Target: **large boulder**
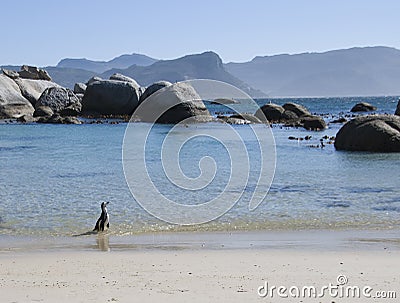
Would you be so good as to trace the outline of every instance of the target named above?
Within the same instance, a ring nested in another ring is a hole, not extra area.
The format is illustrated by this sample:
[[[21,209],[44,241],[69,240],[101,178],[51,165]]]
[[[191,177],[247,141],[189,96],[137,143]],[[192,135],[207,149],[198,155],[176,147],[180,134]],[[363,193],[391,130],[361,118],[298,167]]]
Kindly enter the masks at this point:
[[[360,102],[362,103],[358,103],[352,107],[351,112],[365,112],[374,111],[378,109],[374,106],[370,104],[365,102]]]
[[[395,113],[395,115],[400,116],[400,99],[399,99]]]
[[[259,108],[255,114],[256,118],[257,117],[261,120],[265,120],[265,117],[269,122],[277,122],[281,121],[282,117],[282,113],[283,114],[285,110],[282,106],[275,104],[271,103],[263,105],[260,109]]]
[[[34,107],[36,103],[39,98],[46,88],[53,87],[60,87],[59,85],[53,82],[45,80],[34,80],[18,78],[14,80],[15,82],[19,87],[23,96],[31,102]]]
[[[393,115],[375,115],[371,116],[359,116],[346,123],[339,131],[336,136],[335,147],[338,150],[359,151],[382,152],[400,152],[400,117]]]
[[[111,80],[118,81],[127,82],[131,83],[134,87],[138,89],[140,86],[135,80],[127,76],[123,75],[119,73],[114,73],[116,74],[111,75],[109,79]]]
[[[323,130],[327,127],[326,123],[322,117],[316,116],[312,115],[314,116],[308,116],[301,118],[301,122],[304,128],[308,130],[318,131]]]
[[[55,114],[57,112],[63,115],[74,116],[80,113],[82,107],[78,97],[69,89],[60,87],[50,87],[45,90],[40,97],[35,106],[35,108],[46,106],[50,107]]]
[[[82,112],[91,114],[112,115],[130,115],[138,105],[139,101],[139,91],[132,83],[112,80],[102,80],[98,81],[95,81],[88,85],[84,96],[82,100]]]
[[[49,75],[46,70],[37,68],[38,67],[23,65],[18,73],[20,77],[25,79],[40,80],[52,81],[51,77]]]
[[[202,122],[211,121],[212,117],[203,102],[201,98],[192,86],[187,83],[177,83],[167,86],[154,93],[143,101],[134,113],[133,119],[136,121],[151,122],[174,124],[189,118],[188,122]]]
[[[141,95],[139,101],[139,103],[143,102],[144,100],[157,91],[165,87],[172,85],[173,84],[167,81],[158,81],[147,87],[143,93]]]
[[[27,115],[28,116],[32,116],[34,109],[31,103],[27,99],[23,97],[20,90],[18,86],[12,79],[2,74],[0,76],[0,118],[16,118]]]
[[[283,107],[285,110],[286,111],[290,111],[294,113],[299,117],[308,116],[312,115],[311,114],[306,107],[302,106],[302,105],[290,102],[287,103],[283,105]]]

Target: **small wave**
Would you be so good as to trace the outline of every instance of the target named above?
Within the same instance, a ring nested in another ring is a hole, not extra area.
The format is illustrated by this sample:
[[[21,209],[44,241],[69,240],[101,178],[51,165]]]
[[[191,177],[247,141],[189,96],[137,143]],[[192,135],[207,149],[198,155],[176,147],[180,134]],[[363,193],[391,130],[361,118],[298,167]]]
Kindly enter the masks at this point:
[[[400,212],[400,207],[394,206],[383,206],[381,207],[372,207],[373,210],[378,211],[383,211],[396,212]]]
[[[345,202],[334,202],[336,203],[331,203],[326,206],[328,208],[346,208],[350,207],[350,204]]]
[[[385,193],[392,192],[393,192],[393,189],[383,188],[364,187],[359,187],[353,188],[353,187],[351,188],[346,188],[347,191],[351,193],[357,193],[355,194],[364,193],[380,193],[387,192]]]
[[[100,175],[103,176],[107,175],[111,175],[110,173],[96,172],[89,172],[85,173],[72,173],[58,174],[53,177],[64,179],[69,178],[80,178],[91,177],[95,177]]]
[[[5,151],[17,151],[29,149],[33,149],[36,147],[34,146],[0,146],[0,152]]]
[[[303,193],[307,192],[310,188],[312,186],[306,185],[295,185],[293,186],[286,186],[278,187],[272,186],[270,190],[271,192],[282,193],[295,193],[300,192],[298,193]]]

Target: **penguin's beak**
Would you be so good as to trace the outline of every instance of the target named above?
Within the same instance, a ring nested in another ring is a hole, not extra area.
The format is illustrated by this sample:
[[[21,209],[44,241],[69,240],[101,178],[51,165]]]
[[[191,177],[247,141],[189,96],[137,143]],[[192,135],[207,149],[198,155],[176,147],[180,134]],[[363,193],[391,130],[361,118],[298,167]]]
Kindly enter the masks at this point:
[[[107,205],[111,202],[106,202],[105,205]]]

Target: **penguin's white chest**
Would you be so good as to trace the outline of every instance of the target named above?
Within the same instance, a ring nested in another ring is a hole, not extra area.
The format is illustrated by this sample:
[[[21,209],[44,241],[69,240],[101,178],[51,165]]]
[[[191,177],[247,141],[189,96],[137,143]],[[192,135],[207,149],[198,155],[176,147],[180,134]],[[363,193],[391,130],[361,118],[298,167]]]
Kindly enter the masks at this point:
[[[104,225],[105,228],[107,228],[107,226],[109,223],[109,215],[110,214],[106,213],[106,217]]]

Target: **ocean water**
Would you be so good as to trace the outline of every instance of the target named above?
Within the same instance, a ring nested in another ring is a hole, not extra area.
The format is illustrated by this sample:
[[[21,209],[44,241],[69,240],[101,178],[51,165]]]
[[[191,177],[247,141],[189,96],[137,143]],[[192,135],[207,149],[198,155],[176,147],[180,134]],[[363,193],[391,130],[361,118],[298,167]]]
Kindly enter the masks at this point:
[[[108,208],[111,219],[111,235],[129,235],[167,231],[200,231],[343,229],[349,228],[370,229],[400,229],[400,153],[386,154],[336,151],[328,141],[323,149],[316,147],[324,136],[335,136],[341,125],[330,124],[328,129],[321,132],[313,132],[298,128],[286,128],[276,124],[272,128],[276,146],[276,170],[269,192],[257,209],[250,211],[248,207],[249,198],[254,190],[259,160],[256,155],[258,150],[257,140],[253,138],[248,126],[233,126],[247,141],[250,164],[249,180],[240,199],[227,213],[208,223],[197,225],[181,225],[167,223],[147,213],[137,202],[131,193],[125,178],[122,160],[122,149],[127,123],[70,125],[19,124],[0,124],[0,235],[35,235],[70,236],[82,234],[92,229],[100,213],[100,201],[110,201]],[[181,189],[169,180],[160,161],[162,144],[166,135],[171,131],[172,125],[155,125],[146,145],[147,158],[146,163],[152,181],[163,195],[180,203],[194,204],[209,200],[223,193],[229,180],[231,162],[223,145],[207,137],[193,139],[181,148],[178,160],[183,173],[193,179],[201,174],[199,163],[203,157],[211,157],[217,168],[211,182],[207,183],[201,191]],[[290,101],[305,105],[311,112],[322,115],[328,122],[340,115],[349,115],[350,108],[357,102],[364,101],[377,105],[379,113],[394,113],[399,97],[352,98],[266,99],[256,101],[261,105],[271,101],[280,104]],[[222,126],[217,123],[187,125],[178,129],[181,134],[215,132]],[[143,187],[149,186],[140,171],[132,176],[138,184],[143,180]],[[289,136],[301,137],[312,135],[311,141],[288,140]],[[227,111],[222,106],[208,105],[213,113]],[[138,123],[133,126],[139,135],[144,128],[144,124]],[[231,191],[232,198],[236,196],[236,191]]]

